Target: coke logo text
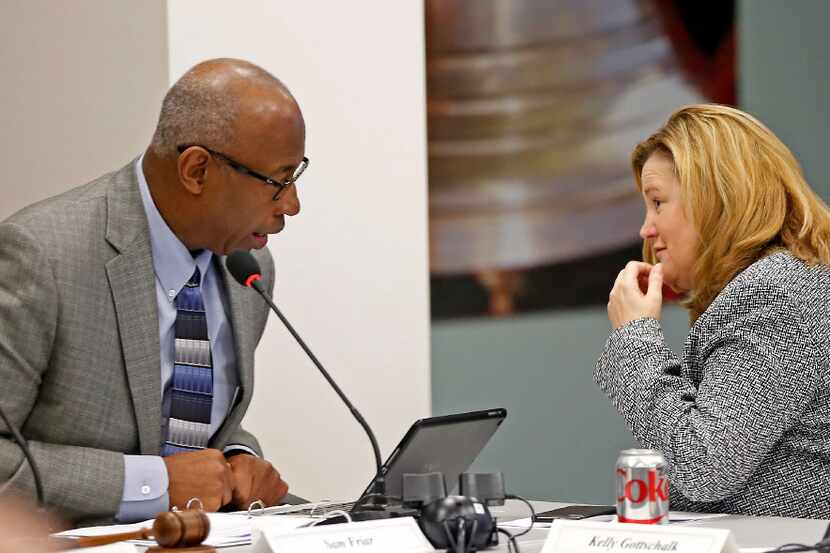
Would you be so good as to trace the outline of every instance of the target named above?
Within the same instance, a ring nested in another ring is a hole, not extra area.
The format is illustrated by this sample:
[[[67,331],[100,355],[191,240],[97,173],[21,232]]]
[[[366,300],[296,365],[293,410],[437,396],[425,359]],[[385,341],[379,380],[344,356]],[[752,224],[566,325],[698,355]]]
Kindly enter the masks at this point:
[[[623,495],[617,497],[617,501],[622,501],[627,500],[634,504],[638,504],[647,501],[651,502],[668,500],[668,480],[664,477],[657,477],[657,469],[649,469],[647,475],[647,481],[640,479],[632,479],[627,481],[623,488]],[[623,469],[618,468],[616,471],[618,476],[625,477],[627,472]]]

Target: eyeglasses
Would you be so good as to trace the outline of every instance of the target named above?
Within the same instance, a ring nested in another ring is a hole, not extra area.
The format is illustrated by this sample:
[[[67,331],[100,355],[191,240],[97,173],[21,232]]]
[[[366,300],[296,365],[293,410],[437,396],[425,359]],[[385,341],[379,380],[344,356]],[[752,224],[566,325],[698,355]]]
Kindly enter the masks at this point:
[[[179,145],[176,150],[181,154],[187,149],[193,147],[199,147],[205,150],[215,157],[223,161],[229,166],[237,172],[251,176],[269,185],[274,186],[277,190],[272,199],[276,201],[285,189],[294,184],[299,178],[308,166],[310,160],[306,157],[303,157],[302,161],[295,169],[292,175],[288,178],[282,181],[277,180],[259,173],[236,161],[226,155],[201,145],[195,144]]]

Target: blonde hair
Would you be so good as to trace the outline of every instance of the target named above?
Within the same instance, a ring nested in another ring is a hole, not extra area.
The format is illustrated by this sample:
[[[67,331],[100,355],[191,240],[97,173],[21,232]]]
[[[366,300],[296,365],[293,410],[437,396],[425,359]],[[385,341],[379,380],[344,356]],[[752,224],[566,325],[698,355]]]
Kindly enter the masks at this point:
[[[808,263],[830,264],[830,210],[808,185],[793,154],[773,133],[755,118],[735,108],[713,104],[686,106],[673,113],[661,129],[635,147],[631,159],[637,186],[642,191],[641,173],[646,160],[658,150],[671,156],[689,218],[699,236],[697,256],[692,275],[693,288],[684,301],[692,322],[698,318],[726,285],[739,273],[759,259],[778,249],[784,249]],[[649,241],[643,243],[643,258],[652,264],[656,261]]]

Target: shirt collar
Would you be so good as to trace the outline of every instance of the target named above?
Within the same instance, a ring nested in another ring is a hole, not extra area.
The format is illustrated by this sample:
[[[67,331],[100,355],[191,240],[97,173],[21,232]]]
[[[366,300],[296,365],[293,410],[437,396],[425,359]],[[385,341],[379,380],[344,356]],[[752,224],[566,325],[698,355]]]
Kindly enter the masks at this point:
[[[198,265],[203,281],[211,265],[212,252],[205,249],[194,258],[186,247],[170,228],[159,212],[150,193],[142,165],[144,155],[142,154],[136,162],[135,168],[144,209],[148,222],[154,269],[157,278],[168,295],[173,291],[175,296],[191,277]]]

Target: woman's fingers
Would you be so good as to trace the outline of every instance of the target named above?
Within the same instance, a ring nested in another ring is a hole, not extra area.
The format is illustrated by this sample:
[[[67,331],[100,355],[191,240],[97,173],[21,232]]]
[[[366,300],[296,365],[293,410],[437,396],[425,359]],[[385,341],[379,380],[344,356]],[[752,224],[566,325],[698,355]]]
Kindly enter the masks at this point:
[[[649,274],[646,297],[653,301],[657,300],[662,301],[663,270],[662,265],[659,263],[653,267]]]

